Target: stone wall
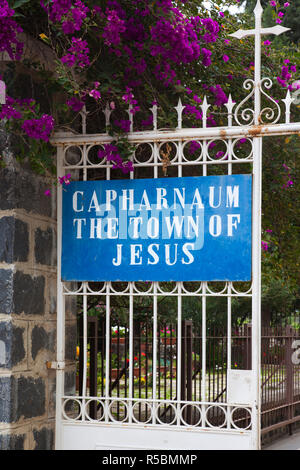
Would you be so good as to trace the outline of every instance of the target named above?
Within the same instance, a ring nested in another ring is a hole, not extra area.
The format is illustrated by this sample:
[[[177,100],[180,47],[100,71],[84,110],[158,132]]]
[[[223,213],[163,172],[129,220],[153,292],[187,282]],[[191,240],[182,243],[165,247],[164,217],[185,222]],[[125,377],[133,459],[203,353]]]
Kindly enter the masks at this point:
[[[50,198],[44,195],[44,191],[49,187],[43,178],[38,177],[29,170],[19,166],[6,149],[3,132],[0,136],[0,156],[6,159],[7,167],[0,169],[0,449],[50,449],[54,448],[55,428],[55,370],[46,369],[46,361],[56,361],[56,204],[54,195]],[[66,337],[69,365],[69,371],[65,380],[71,392],[75,382],[74,367],[76,339],[76,324],[74,310],[67,315],[70,335]]]

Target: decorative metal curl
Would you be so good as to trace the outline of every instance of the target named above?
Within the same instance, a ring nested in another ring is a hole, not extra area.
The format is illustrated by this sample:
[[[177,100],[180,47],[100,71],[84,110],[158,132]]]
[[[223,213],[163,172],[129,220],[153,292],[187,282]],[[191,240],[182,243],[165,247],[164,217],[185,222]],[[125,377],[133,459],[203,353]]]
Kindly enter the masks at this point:
[[[63,284],[63,293],[66,294],[78,294],[83,292],[83,283],[70,282],[68,283],[72,285],[69,287],[67,287],[67,283],[65,281]],[[75,286],[76,284],[76,288]]]
[[[252,125],[254,121],[254,110],[250,108],[246,108],[240,112],[241,109],[245,102],[246,102],[253,96],[255,88],[255,84],[254,80],[250,79],[246,79],[243,84],[243,88],[248,91],[252,89],[252,90],[237,106],[234,113],[234,117],[237,124],[241,126],[245,125]],[[244,124],[238,118],[239,112],[241,116],[242,121],[244,121]]]
[[[263,116],[265,116],[265,118],[268,122],[270,124],[275,124],[279,119],[281,115],[281,110],[279,104],[269,95],[263,90],[263,86],[264,87],[268,90],[272,88],[273,83],[271,79],[267,77],[263,78],[260,83],[260,87],[261,93],[267,97],[267,99],[274,103],[277,109],[276,111],[277,115],[276,116],[274,108],[267,107],[261,110],[260,115],[260,119],[261,123],[265,123]]]
[[[206,289],[207,287],[207,291],[209,294],[216,295],[214,296],[220,295],[226,292],[228,288],[228,284],[229,283],[225,282],[224,286],[223,286],[219,289],[217,291],[213,290],[213,288],[211,287],[217,287],[215,282],[213,285],[214,286],[207,284]],[[223,284],[222,281],[221,284]]]

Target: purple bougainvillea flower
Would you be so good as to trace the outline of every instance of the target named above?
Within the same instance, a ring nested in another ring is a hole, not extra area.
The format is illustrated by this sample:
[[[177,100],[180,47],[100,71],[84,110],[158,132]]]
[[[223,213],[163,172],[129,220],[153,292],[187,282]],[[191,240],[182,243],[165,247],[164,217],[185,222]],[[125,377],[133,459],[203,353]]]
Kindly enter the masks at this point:
[[[215,156],[215,158],[221,158],[224,154],[224,152],[222,151],[218,151]]]
[[[80,68],[83,68],[91,64],[88,57],[89,51],[87,41],[83,40],[79,38],[72,37],[72,46],[68,50],[68,54],[67,54],[61,58],[61,62],[70,68],[76,66]]]
[[[123,132],[128,133],[130,131],[130,127],[131,123],[130,120],[120,119],[122,120],[115,120],[114,122],[116,126],[120,128]]]
[[[67,105],[75,112],[77,112],[81,111],[85,103],[78,98],[76,97],[72,97],[67,101]]]
[[[206,67],[211,65],[211,56],[212,52],[209,50],[205,48],[202,48],[201,50],[202,58],[203,56],[202,63],[205,67],[206,65]]]
[[[65,175],[61,177],[58,177],[59,182],[61,185],[66,184],[66,185],[70,184],[71,176],[70,172],[69,174]]]
[[[201,103],[202,101],[202,99],[196,95],[194,95],[193,98],[194,101],[198,103]]]
[[[32,138],[38,140],[40,139],[48,142],[51,133],[54,127],[54,120],[52,116],[45,114],[39,119],[33,119],[25,120],[22,125],[22,128],[27,135]]]
[[[94,89],[89,92],[89,96],[93,97],[95,100],[99,100],[101,97],[101,95],[99,91]]]
[[[214,86],[216,87],[210,87],[209,90],[214,94],[215,100],[214,104],[217,106],[220,106],[228,102],[228,98],[227,96],[222,89],[223,88],[219,85]]]
[[[193,154],[198,150],[200,150],[198,149],[202,147],[201,146],[199,142],[193,140],[193,141],[190,142],[189,147],[189,151]]]
[[[20,60],[23,52],[23,43],[18,40],[18,34],[23,32],[23,30],[12,18],[16,12],[10,8],[8,2],[5,0],[1,0],[0,3],[0,52],[7,52],[9,56],[12,60]]]

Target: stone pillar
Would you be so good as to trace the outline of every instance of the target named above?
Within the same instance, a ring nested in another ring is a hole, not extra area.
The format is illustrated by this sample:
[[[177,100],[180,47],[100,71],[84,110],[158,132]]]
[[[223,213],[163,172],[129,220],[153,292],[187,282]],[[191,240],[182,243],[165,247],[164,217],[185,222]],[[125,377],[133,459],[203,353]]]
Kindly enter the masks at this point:
[[[0,169],[0,448],[13,450],[22,449],[53,449],[55,432],[55,371],[47,369],[46,361],[56,361],[56,208],[55,195],[50,198],[44,195],[47,183],[28,169],[20,167],[10,155],[7,159],[7,167]],[[68,338],[69,361],[72,370],[68,375],[69,389],[75,384],[74,368],[76,337],[76,326],[74,313],[69,321],[71,334]],[[2,133],[2,142],[0,134],[0,156],[4,146]]]

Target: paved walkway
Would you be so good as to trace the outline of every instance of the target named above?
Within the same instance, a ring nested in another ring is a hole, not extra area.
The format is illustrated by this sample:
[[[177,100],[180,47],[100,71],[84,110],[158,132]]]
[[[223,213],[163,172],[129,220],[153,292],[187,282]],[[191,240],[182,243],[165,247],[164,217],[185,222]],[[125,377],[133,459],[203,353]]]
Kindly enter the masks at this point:
[[[264,447],[263,446],[263,450],[300,450],[300,431],[296,431],[292,436],[288,436],[283,438],[281,438],[271,444]]]

